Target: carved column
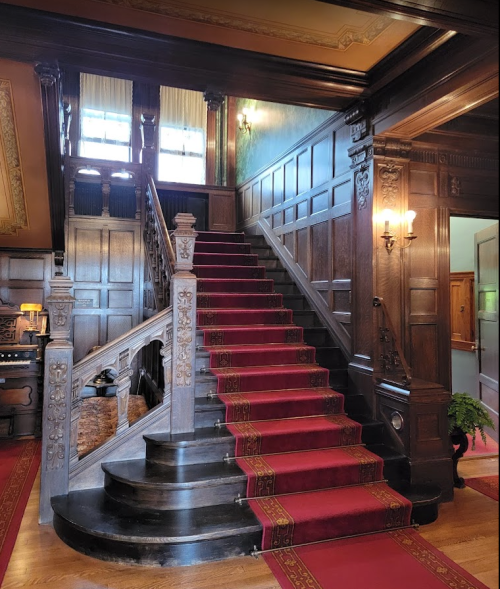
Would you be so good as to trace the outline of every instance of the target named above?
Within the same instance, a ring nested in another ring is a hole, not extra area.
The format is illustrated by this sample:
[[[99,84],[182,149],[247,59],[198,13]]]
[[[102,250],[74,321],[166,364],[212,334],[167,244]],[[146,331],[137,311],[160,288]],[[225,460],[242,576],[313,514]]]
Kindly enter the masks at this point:
[[[110,177],[111,170],[108,168],[103,168],[102,170],[101,193],[102,191],[102,209],[101,213],[102,217],[109,217],[109,200],[111,188]]]
[[[128,349],[120,353],[119,360],[119,372],[118,377],[114,380],[117,387],[116,395],[118,407],[118,420],[116,432],[116,435],[118,435],[127,429],[129,425],[128,418],[128,405],[131,386],[131,377],[133,372],[130,366],[130,355]]]
[[[352,298],[351,304],[353,328],[352,333],[352,359],[349,366],[350,377],[356,389],[364,394],[368,405],[374,410],[373,389],[372,385],[374,357],[372,325],[373,319],[372,309],[374,268],[372,263],[374,242],[373,231],[373,139],[371,133],[371,126],[364,103],[359,103],[345,114],[344,121],[350,128],[351,145],[348,149],[348,154],[351,160],[352,180],[352,251],[353,255]]]
[[[157,164],[157,154],[155,146],[155,133],[156,129],[155,118],[154,114],[143,113],[142,118],[141,130],[142,134],[142,163],[144,171],[154,177],[156,176],[155,172]]]
[[[52,521],[51,497],[69,493],[69,466],[72,394],[73,345],[70,340],[71,315],[75,298],[69,293],[74,284],[68,277],[58,276],[49,282],[51,293],[46,300],[50,318],[50,335],[52,339],[45,349],[43,425],[39,519],[40,523],[48,523]]]
[[[60,121],[60,72],[57,65],[40,63],[35,66],[35,71],[39,77],[41,90],[44,125],[44,133],[47,171],[50,201],[52,249],[61,252],[65,252],[65,236],[64,232],[65,216],[65,207],[64,186],[62,170],[63,121]]]
[[[174,249],[176,256],[175,273],[171,280],[171,301],[173,309],[173,331],[172,354],[173,361],[172,376],[171,428],[172,433],[181,433],[194,431],[195,369],[196,306],[196,276],[192,274],[194,246],[197,234],[193,229],[196,219],[189,213],[178,213],[174,220],[177,228],[173,233],[175,241]]]

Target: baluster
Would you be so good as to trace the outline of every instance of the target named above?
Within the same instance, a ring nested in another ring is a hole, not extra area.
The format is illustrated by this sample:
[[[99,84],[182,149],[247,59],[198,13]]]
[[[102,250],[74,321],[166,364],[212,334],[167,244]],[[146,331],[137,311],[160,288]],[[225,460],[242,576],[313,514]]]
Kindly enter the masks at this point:
[[[128,408],[129,396],[131,388],[131,377],[133,372],[130,367],[129,349],[128,349],[120,353],[119,358],[119,372],[118,377],[114,380],[117,386],[116,399],[117,397],[118,420],[116,432],[116,435],[118,435],[127,429],[129,425],[128,416]]]

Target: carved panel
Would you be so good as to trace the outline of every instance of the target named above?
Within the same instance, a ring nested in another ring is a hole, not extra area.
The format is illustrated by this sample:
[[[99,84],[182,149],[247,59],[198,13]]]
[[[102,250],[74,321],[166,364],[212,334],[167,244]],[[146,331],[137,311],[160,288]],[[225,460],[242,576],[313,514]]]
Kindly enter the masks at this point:
[[[122,283],[129,283],[133,282],[134,268],[134,251],[135,247],[134,240],[134,233],[130,231],[109,231],[109,263],[108,270],[109,282]]]
[[[75,265],[74,282],[101,282],[102,238],[102,233],[100,229],[93,230],[77,228],[75,232]]]
[[[17,235],[19,229],[28,229],[28,221],[24,187],[16,123],[14,116],[14,108],[11,81],[0,79],[0,234],[9,235]]]
[[[262,211],[266,211],[268,209],[272,207],[272,188],[271,175],[268,175],[263,178],[261,182],[262,200]]]
[[[318,186],[329,180],[333,177],[333,160],[332,162],[333,153],[332,136],[331,134],[312,146],[312,186]]]
[[[131,315],[115,315],[108,316],[107,334],[109,342],[110,341],[122,335],[128,331],[133,327],[132,323],[132,319]]]
[[[406,359],[412,367],[414,377],[423,379],[429,382],[439,382],[439,377],[438,356],[436,352],[438,348],[437,326],[434,324],[417,324],[411,326],[410,332],[411,350],[411,357]]]
[[[44,268],[45,270],[45,261],[40,258],[24,258],[10,257],[9,262],[9,267],[8,280],[26,280],[29,276],[29,280],[38,280],[43,281],[45,277]]]
[[[284,185],[283,168],[281,167],[273,172],[273,206],[279,205],[283,201],[284,193]]]
[[[291,255],[294,260],[295,260],[294,239],[294,232],[290,232],[283,235],[283,242],[285,247]]]
[[[315,213],[320,212],[326,210],[330,207],[330,199],[329,197],[330,195],[328,190],[316,195],[311,198],[311,213]]]
[[[412,166],[409,173],[409,192],[412,194],[416,194],[436,196],[438,192],[438,180],[437,171],[430,169],[416,169]]]
[[[284,164],[285,174],[285,189],[284,193],[285,197],[285,201],[294,198],[297,194],[296,164],[294,158]]]
[[[311,187],[311,154],[310,150],[307,150],[297,155],[297,188],[298,194],[308,191]]]
[[[306,275],[308,275],[308,238],[307,240],[308,229],[301,229],[296,232],[297,246],[297,261],[299,266]]]
[[[330,268],[329,270],[330,258],[328,244],[328,232],[329,222],[324,222],[313,225],[311,228],[311,251],[315,253],[311,258],[311,281],[319,281],[330,280]]]

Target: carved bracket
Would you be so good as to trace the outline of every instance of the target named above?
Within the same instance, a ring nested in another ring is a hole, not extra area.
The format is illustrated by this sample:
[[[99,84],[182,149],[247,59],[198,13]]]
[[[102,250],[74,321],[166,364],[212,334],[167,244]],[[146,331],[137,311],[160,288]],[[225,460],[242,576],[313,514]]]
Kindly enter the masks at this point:
[[[350,134],[352,142],[355,143],[365,138],[370,132],[369,116],[368,115],[366,102],[361,101],[352,108],[345,114],[344,119],[345,124],[350,126]]]

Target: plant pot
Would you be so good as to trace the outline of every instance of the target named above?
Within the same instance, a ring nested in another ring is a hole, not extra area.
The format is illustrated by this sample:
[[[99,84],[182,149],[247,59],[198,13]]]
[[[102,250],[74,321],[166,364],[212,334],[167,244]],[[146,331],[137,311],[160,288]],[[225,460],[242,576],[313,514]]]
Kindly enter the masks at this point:
[[[450,434],[451,441],[454,446],[459,445],[452,456],[454,485],[457,488],[464,488],[465,486],[464,479],[458,475],[457,464],[458,466],[458,461],[464,454],[467,451],[469,444],[467,436],[465,432],[459,428],[455,427]]]

